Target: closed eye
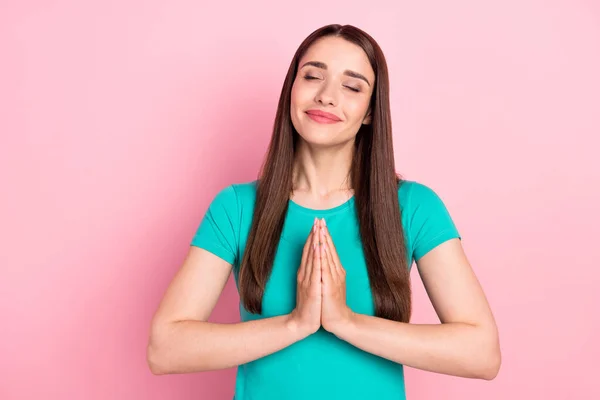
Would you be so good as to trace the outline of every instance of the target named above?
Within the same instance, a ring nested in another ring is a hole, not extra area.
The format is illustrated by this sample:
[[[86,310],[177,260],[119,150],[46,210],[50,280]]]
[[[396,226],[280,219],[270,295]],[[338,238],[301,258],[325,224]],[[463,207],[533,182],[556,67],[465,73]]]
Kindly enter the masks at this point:
[[[309,80],[313,80],[320,79],[309,75],[305,75],[307,76],[304,76],[304,79]],[[354,92],[360,92],[360,89],[358,89],[348,86],[343,86],[350,90]]]

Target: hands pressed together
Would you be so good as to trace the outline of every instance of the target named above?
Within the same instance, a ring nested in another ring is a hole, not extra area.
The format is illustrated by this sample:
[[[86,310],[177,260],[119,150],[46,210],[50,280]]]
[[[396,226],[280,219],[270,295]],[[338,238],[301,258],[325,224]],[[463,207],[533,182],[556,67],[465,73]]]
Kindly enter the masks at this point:
[[[289,316],[300,329],[310,334],[316,332],[322,325],[325,330],[333,333],[341,326],[349,322],[353,314],[346,302],[346,286],[345,277],[346,273],[341,264],[332,239],[326,226],[325,220],[315,218],[312,230],[308,237],[303,250],[301,263],[297,276],[297,300],[296,307]]]

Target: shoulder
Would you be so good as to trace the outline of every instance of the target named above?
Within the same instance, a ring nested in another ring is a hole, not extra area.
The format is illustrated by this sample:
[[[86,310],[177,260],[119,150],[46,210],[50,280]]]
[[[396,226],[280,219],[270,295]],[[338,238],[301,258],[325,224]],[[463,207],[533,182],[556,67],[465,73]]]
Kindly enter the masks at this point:
[[[257,180],[247,181],[238,183],[234,183],[229,186],[234,190],[240,201],[244,202],[254,200],[256,196],[257,185],[258,181]]]
[[[401,206],[403,222],[407,227],[407,231],[411,245],[414,259],[417,260],[434,247],[446,240],[457,237],[461,237],[447,207],[439,194],[432,187],[417,181],[403,181],[398,189],[400,206]]]
[[[398,191],[399,203],[404,208],[417,207],[419,204],[428,203],[432,201],[439,201],[440,197],[432,187],[418,181],[412,180],[402,180],[399,185]]]
[[[239,208],[249,201],[253,202],[256,196],[256,181],[250,181],[246,182],[232,183],[219,189],[214,196],[213,202],[225,205],[231,207]]]
[[[403,217],[408,217],[412,221],[422,218],[447,218],[449,213],[445,203],[441,195],[432,187],[421,182],[413,180],[406,180],[401,182],[398,191],[399,202]]]

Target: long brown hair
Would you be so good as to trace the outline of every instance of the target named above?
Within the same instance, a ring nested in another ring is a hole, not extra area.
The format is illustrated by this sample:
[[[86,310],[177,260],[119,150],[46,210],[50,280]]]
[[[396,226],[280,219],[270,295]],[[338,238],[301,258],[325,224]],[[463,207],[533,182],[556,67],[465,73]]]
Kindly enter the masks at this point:
[[[354,191],[356,210],[374,303],[376,316],[408,323],[411,315],[411,298],[410,279],[397,192],[403,179],[395,171],[389,99],[389,80],[386,62],[382,50],[371,36],[354,26],[333,24],[318,29],[312,33],[301,43],[292,60],[285,78],[278,105],[272,137],[259,175],[253,219],[239,273],[239,290],[242,303],[249,312],[257,314],[262,313],[262,299],[267,281],[270,275],[284,223],[293,184],[293,166],[296,146],[299,136],[292,124],[290,112],[291,93],[300,60],[312,43],[325,36],[341,37],[361,47],[366,54],[375,73],[375,85],[370,102],[372,117],[371,125],[362,124],[356,135],[354,153],[350,171],[350,182]]]

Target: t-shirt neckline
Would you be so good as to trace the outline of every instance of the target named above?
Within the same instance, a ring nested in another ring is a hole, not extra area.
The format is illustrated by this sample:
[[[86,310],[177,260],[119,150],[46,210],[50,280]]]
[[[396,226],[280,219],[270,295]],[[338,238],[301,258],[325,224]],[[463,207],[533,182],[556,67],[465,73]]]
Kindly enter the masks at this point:
[[[327,215],[335,213],[343,210],[350,207],[354,204],[355,195],[352,195],[352,197],[343,203],[339,205],[332,208],[326,209],[314,209],[302,206],[291,199],[290,198],[288,202],[290,210],[295,210],[304,213],[316,215]]]

